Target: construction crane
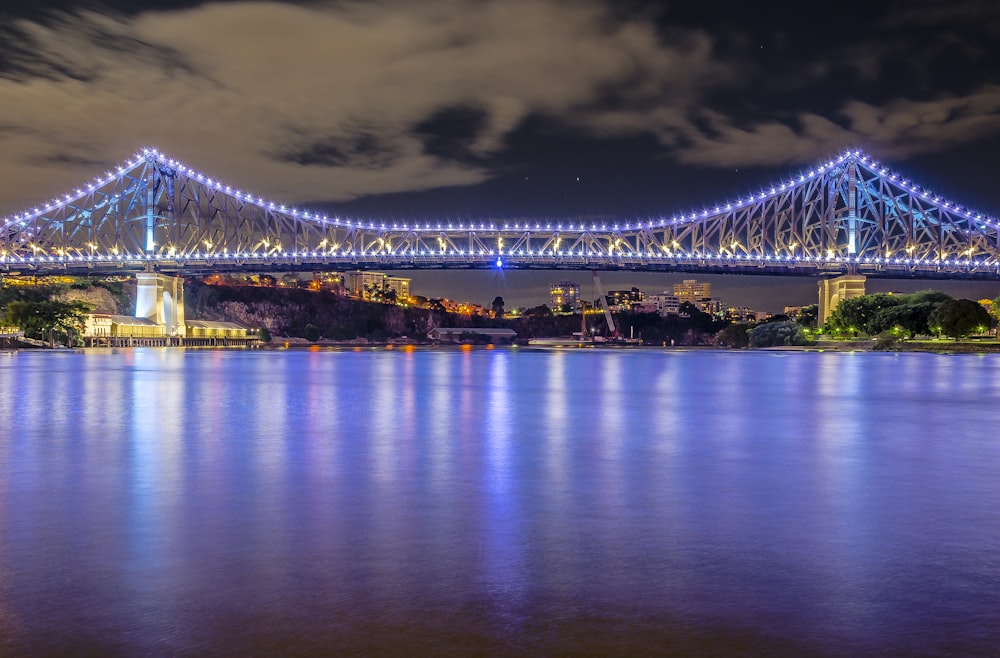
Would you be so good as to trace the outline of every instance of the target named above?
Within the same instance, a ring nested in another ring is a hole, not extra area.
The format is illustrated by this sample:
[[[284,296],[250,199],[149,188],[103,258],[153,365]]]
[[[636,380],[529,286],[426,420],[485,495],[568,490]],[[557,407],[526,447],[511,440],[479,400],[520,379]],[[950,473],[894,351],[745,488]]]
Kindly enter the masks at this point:
[[[618,335],[610,309],[609,309],[602,285],[597,271],[593,269],[594,284],[599,296],[599,302],[603,310],[608,326],[610,338],[617,338]]]

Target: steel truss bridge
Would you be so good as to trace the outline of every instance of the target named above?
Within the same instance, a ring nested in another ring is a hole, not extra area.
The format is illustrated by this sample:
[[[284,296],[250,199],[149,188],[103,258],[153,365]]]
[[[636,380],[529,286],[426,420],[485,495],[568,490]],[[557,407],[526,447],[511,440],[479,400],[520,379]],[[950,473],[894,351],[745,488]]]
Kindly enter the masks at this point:
[[[849,151],[754,194],[690,213],[615,224],[563,220],[391,223],[342,218],[272,202],[209,177],[153,149],[144,149],[115,170],[37,207],[0,219],[0,274],[100,274],[146,270],[181,273],[248,270],[311,270],[449,268],[583,269],[810,275],[860,274],[871,277],[970,278],[1000,279],[1000,232],[998,220],[945,199],[895,173],[861,151]]]

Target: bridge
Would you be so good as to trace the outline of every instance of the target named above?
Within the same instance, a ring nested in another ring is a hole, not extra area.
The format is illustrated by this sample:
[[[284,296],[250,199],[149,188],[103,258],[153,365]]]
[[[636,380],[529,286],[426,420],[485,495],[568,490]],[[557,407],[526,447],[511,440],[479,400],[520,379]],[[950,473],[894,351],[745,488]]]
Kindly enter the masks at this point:
[[[686,213],[617,223],[555,220],[390,223],[336,216],[270,201],[203,174],[153,148],[146,148],[104,175],[40,205],[0,219],[0,274],[97,274],[131,272],[188,273],[283,270],[449,268],[584,269],[824,276],[820,286],[821,306],[863,292],[865,277],[1000,279],[1000,232],[997,219],[942,197],[896,173],[860,150],[848,151],[755,193]]]

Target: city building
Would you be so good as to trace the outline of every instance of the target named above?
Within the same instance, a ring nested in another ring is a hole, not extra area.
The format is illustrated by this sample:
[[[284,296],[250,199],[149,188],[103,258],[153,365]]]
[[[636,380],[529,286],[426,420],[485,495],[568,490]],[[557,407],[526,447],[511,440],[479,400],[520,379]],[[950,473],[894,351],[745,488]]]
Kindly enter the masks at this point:
[[[387,275],[381,272],[356,271],[351,273],[350,278],[350,292],[352,296],[362,299],[370,299],[372,295],[373,291],[382,291]]]
[[[195,320],[187,320],[185,328],[185,338],[238,338],[243,339],[247,338],[247,329],[237,323],[221,321]]]
[[[386,290],[391,290],[395,292],[397,303],[407,303],[410,298],[410,285],[411,279],[407,278],[387,276],[384,285]]]
[[[550,305],[554,312],[567,311],[574,312],[579,309],[580,299],[580,285],[570,281],[561,281],[550,285]]]
[[[83,332],[83,336],[88,337],[107,337],[111,336],[112,326],[113,325],[112,314],[100,313],[90,313],[85,316]]]
[[[680,299],[674,294],[664,291],[663,293],[648,295],[643,304],[643,308],[650,308],[662,317],[679,314]]]
[[[711,283],[707,282],[699,282],[696,280],[684,280],[683,283],[673,284],[673,293],[679,300],[682,303],[686,301],[693,303],[697,301],[711,298]]]
[[[723,317],[723,305],[721,299],[711,297],[711,283],[694,280],[685,280],[680,283],[673,285],[673,291],[680,304],[687,302],[695,306],[698,310],[716,317]]]
[[[149,318],[112,314],[92,313],[85,316],[84,327],[82,337],[87,338],[158,338],[167,336],[167,328],[165,324],[160,324]]]
[[[313,274],[313,278],[309,281],[308,286],[310,290],[317,291],[327,291],[336,294],[346,294],[347,287],[345,284],[346,278],[344,274],[337,272],[318,272]]]
[[[631,310],[635,304],[638,304],[644,301],[645,295],[637,287],[633,287],[629,290],[609,290],[606,296],[607,303],[610,308],[623,311]]]
[[[392,291],[395,295],[395,302],[400,303],[407,303],[410,298],[410,285],[411,279],[407,278],[389,276],[381,272],[357,271],[350,274],[350,292],[352,296],[369,301],[383,301],[387,292]]]
[[[728,320],[734,323],[740,323],[755,322],[761,320],[766,314],[749,307],[742,307],[735,306],[726,308],[726,316]]]
[[[101,313],[90,313],[85,316],[82,337],[98,339],[123,338],[162,338],[167,336],[166,325],[157,323],[149,318],[140,318],[124,315]],[[248,329],[234,322],[201,320],[185,320],[183,334],[184,338],[232,338],[247,339]]]
[[[716,318],[722,318],[724,311],[722,300],[718,298],[704,298],[692,302],[701,312],[709,314]]]
[[[470,302],[461,302],[455,301],[445,298],[437,300],[446,312],[455,314],[468,315],[488,316],[490,311],[481,305]]]

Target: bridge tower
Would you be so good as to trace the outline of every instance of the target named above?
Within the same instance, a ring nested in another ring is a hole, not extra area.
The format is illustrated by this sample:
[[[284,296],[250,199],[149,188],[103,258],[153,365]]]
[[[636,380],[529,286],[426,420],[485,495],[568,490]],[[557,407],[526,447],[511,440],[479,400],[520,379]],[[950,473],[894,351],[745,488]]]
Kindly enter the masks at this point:
[[[818,326],[823,326],[839,303],[844,300],[864,295],[866,277],[858,274],[856,266],[851,265],[846,274],[832,278],[822,279],[819,283],[819,295]],[[850,161],[847,166],[847,178],[846,199],[847,213],[846,222],[847,252],[852,257],[857,254],[857,227],[858,223],[857,206],[857,189],[858,167],[856,162]]]
[[[819,283],[819,295],[818,326],[822,327],[829,318],[833,311],[841,301],[865,295],[865,287],[866,277],[858,274],[846,274],[833,278],[822,279]]]
[[[166,334],[172,336],[183,335],[185,330],[183,278],[179,277],[172,277],[154,272],[144,272],[136,274],[137,282],[136,307],[135,317],[146,318],[166,327]]]

